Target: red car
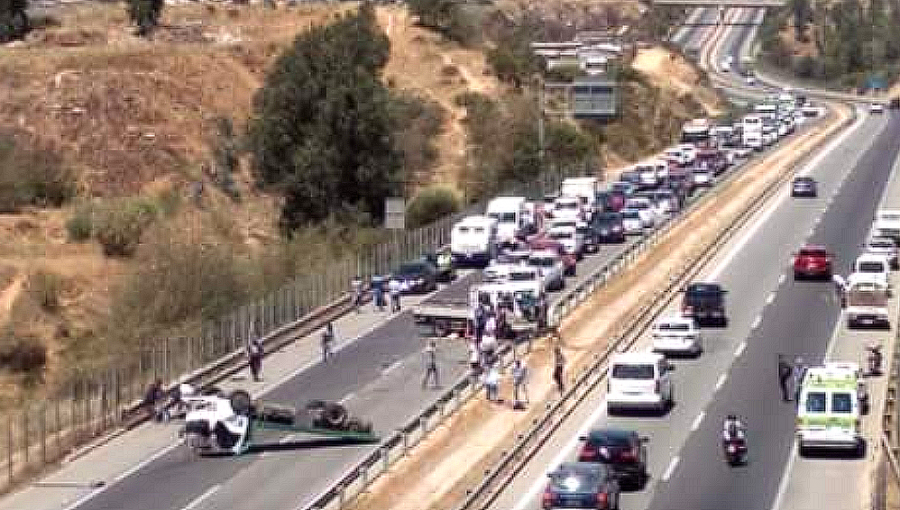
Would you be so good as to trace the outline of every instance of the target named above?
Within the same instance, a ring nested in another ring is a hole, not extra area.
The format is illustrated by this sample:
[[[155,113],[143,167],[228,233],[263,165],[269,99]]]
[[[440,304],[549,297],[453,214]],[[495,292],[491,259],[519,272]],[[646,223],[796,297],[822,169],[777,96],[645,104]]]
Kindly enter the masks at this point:
[[[556,252],[560,257],[565,267],[564,275],[573,277],[576,273],[576,267],[577,261],[575,255],[567,253],[563,245],[558,241],[540,236],[538,236],[529,240],[529,247],[533,250],[551,250]]]
[[[795,255],[793,267],[795,280],[807,278],[815,278],[830,279],[832,276],[832,256],[823,246],[805,246],[798,251]]]

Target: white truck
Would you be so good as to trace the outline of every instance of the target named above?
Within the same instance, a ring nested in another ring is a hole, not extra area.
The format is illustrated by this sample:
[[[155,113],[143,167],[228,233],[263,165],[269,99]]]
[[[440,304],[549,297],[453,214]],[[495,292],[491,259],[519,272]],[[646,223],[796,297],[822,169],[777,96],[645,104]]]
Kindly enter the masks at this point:
[[[873,235],[883,237],[890,237],[900,244],[900,210],[896,209],[879,209],[876,213],[875,220],[873,226]]]
[[[582,201],[584,210],[587,217],[584,219],[589,220],[594,211],[594,207],[597,193],[601,190],[600,180],[596,177],[586,176],[588,177],[577,177],[564,179],[561,184],[561,196],[568,196],[579,197]]]
[[[497,239],[499,244],[514,244],[519,233],[525,230],[527,226],[527,219],[529,212],[526,206],[526,201],[525,197],[504,196],[492,199],[488,204],[486,210],[486,216],[497,220]]]
[[[890,323],[888,309],[888,288],[876,281],[869,281],[865,280],[857,281],[850,280],[847,290],[845,315],[848,328],[865,327],[875,327],[890,328]]]
[[[498,240],[497,220],[487,216],[476,216],[465,217],[454,226],[451,232],[451,252],[454,262],[459,265],[465,265],[469,264],[485,266],[496,256]]]
[[[501,282],[478,284],[470,287],[467,295],[455,295],[429,298],[413,308],[414,321],[419,325],[425,327],[430,336],[445,337],[453,334],[464,336],[472,330],[476,305],[486,299],[496,308],[502,304],[512,307],[512,313],[508,315],[509,326],[515,336],[527,334],[536,328],[536,307],[539,295],[534,292],[541,282],[535,282],[524,285],[519,282]],[[526,271],[532,268],[522,268]]]
[[[756,150],[762,150],[764,146],[763,141],[763,121],[761,117],[757,115],[747,115],[742,118],[741,126],[742,128],[742,142],[744,146]]]

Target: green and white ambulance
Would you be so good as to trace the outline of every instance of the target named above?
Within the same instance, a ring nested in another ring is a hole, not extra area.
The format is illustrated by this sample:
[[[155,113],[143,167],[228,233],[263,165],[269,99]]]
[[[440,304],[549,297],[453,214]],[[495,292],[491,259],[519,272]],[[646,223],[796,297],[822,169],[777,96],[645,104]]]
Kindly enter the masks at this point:
[[[868,403],[868,395],[858,363],[832,362],[820,367],[809,368],[804,375],[798,400],[797,421],[797,435],[801,452],[816,448],[839,449],[850,449],[857,453],[862,451],[863,443],[861,432],[861,415]]]

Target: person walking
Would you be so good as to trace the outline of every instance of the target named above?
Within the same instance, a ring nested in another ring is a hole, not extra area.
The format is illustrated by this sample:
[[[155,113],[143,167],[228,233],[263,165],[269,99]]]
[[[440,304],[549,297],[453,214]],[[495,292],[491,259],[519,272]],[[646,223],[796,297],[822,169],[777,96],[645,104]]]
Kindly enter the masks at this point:
[[[794,395],[795,401],[799,401],[799,397],[802,387],[802,380],[806,370],[806,366],[802,358],[798,356],[795,360],[793,369],[794,387]]]
[[[372,291],[374,304],[378,311],[383,312],[386,306],[384,282],[380,275],[372,278]]]
[[[160,405],[164,398],[164,393],[162,380],[158,378],[148,386],[142,403],[148,416],[155,421],[163,421],[163,413],[160,408]]]
[[[477,381],[482,372],[481,358],[481,354],[477,343],[471,342],[469,345],[469,357],[470,373],[473,383]]]
[[[499,388],[500,382],[500,375],[498,367],[494,363],[488,370],[485,377],[485,383],[486,393],[488,401],[494,402],[498,401]]]
[[[261,381],[261,372],[263,353],[263,349],[259,339],[254,337],[247,343],[246,350],[251,377],[255,383]]]
[[[787,402],[791,401],[789,389],[789,383],[793,370],[783,354],[778,354],[778,377],[783,399],[783,401]]]
[[[321,340],[322,356],[323,362],[327,362],[330,358],[334,356],[333,350],[334,332],[333,323],[329,321],[325,326],[322,333]]]
[[[554,348],[554,367],[552,376],[559,392],[563,393],[565,389],[564,380],[564,371],[566,360],[561,348],[558,344]]]
[[[847,291],[847,284],[845,279],[841,276],[837,274],[832,274],[832,280],[835,286],[835,292],[841,307],[843,308],[846,307]]]
[[[547,330],[548,326],[548,313],[549,307],[546,294],[542,292],[539,297],[536,307],[537,323],[537,329],[539,334]]]
[[[395,279],[391,279],[388,285],[389,292],[391,304],[391,312],[394,313],[401,311],[401,297],[402,285],[400,281]]]
[[[425,350],[425,367],[426,369],[424,377],[422,381],[422,388],[425,389],[428,385],[429,381],[433,380],[431,388],[436,389],[440,388],[437,361],[436,342],[432,338],[429,342]]]
[[[512,371],[513,385],[513,409],[525,409],[525,406],[529,401],[527,389],[527,383],[528,369],[521,359],[517,359],[514,363]]]
[[[351,282],[351,286],[353,303],[354,308],[357,313],[360,313],[363,300],[363,282],[360,276],[356,275]]]

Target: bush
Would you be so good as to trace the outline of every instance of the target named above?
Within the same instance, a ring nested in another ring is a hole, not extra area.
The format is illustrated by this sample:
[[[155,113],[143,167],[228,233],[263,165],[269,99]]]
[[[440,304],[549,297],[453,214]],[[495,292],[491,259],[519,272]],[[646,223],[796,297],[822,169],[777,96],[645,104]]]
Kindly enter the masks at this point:
[[[76,182],[75,175],[68,166],[64,165],[56,148],[27,135],[18,138],[9,133],[0,133],[0,212],[17,212],[23,207],[29,205],[41,207],[58,207],[73,197],[76,191]]]
[[[239,167],[240,144],[234,131],[232,120],[227,117],[221,116],[215,118],[213,122],[214,133],[209,142],[212,158],[211,176],[213,183],[235,201],[241,197],[235,185],[233,174]]]
[[[434,143],[435,137],[441,132],[445,119],[445,109],[435,101],[407,92],[394,94],[391,106],[391,113],[396,129],[394,133],[395,143],[402,156],[404,174],[411,175],[429,170],[434,164],[438,155],[438,151]]]
[[[23,38],[30,29],[30,22],[27,13],[27,0],[4,0],[0,2],[0,43]]]
[[[47,348],[40,339],[31,335],[16,335],[10,330],[6,330],[0,337],[0,366],[12,372],[21,374],[32,375],[43,370],[47,361]]]
[[[460,200],[457,194],[451,189],[445,186],[437,185],[424,188],[415,194],[407,206],[406,213],[406,228],[416,228],[431,223],[460,210]]]
[[[60,304],[59,298],[62,288],[62,280],[57,274],[43,270],[39,270],[29,275],[26,285],[26,288],[29,295],[45,312],[52,313],[58,311]]]
[[[91,238],[93,231],[93,208],[89,205],[77,207],[73,214],[66,222],[66,228],[68,235],[70,241],[79,242],[84,242]]]
[[[142,199],[127,198],[113,201],[99,208],[95,216],[94,235],[103,248],[104,254],[110,257],[125,257],[133,255],[139,244],[143,233],[156,217],[156,210],[152,204]]]

